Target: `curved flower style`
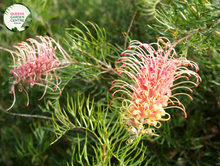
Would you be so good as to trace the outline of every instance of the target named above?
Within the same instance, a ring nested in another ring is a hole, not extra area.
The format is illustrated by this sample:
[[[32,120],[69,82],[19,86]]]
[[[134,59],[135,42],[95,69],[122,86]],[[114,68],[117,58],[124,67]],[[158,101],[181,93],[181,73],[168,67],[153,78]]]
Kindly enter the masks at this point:
[[[191,93],[193,92],[191,88],[181,85],[184,83],[194,84],[197,88],[197,83],[202,80],[197,73],[196,73],[199,69],[197,64],[195,62],[188,60],[184,57],[175,58],[177,57],[176,52],[167,38],[162,37],[158,39],[157,43],[145,44],[135,40],[130,42],[127,50],[121,53],[122,58],[119,58],[115,64],[117,66],[114,70],[120,74],[124,73],[126,78],[130,80],[129,82],[124,81],[119,79],[112,82],[110,92],[113,88],[117,88],[112,95],[113,96],[117,93],[121,93],[121,97],[115,97],[110,104],[111,105],[114,100],[120,98],[122,99],[121,114],[121,122],[131,134],[139,135],[142,134],[147,134],[156,135],[154,128],[162,127],[160,121],[167,121],[170,119],[170,115],[165,110],[169,108],[180,108],[184,113],[187,118],[184,105],[178,100],[177,95],[186,95],[193,101],[192,97],[186,93],[175,93],[175,89],[188,89]],[[196,83],[192,82],[189,78],[192,74],[196,79]],[[192,71],[187,68],[186,66],[195,67],[196,72]]]
[[[29,97],[27,92],[23,86],[22,86],[21,82],[30,84],[30,88],[36,85],[45,87],[44,93],[43,93],[42,97],[37,100],[41,100],[45,94],[48,88],[54,92],[58,89],[60,91],[59,85],[62,81],[60,77],[56,75],[55,70],[58,69],[67,67],[71,63],[71,59],[62,47],[53,39],[47,36],[35,36],[41,41],[39,42],[34,39],[30,38],[25,41],[31,42],[29,44],[25,42],[17,43],[17,46],[13,46],[16,50],[14,51],[6,49],[4,50],[10,52],[13,58],[14,62],[14,68],[10,71],[13,75],[14,79],[13,84],[11,87],[11,92],[14,96],[14,100],[12,105],[5,111],[7,111],[12,108],[16,100],[14,85],[19,84],[20,90],[18,91],[22,92],[24,90],[26,94],[28,99],[27,106],[29,105]],[[57,47],[62,56],[62,62],[58,57]],[[54,77],[56,81],[52,81]]]

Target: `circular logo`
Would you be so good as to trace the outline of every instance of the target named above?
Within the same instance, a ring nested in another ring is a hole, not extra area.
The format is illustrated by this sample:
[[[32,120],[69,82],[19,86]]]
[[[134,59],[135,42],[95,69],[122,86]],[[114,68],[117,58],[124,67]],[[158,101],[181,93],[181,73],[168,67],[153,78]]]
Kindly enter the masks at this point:
[[[5,26],[11,31],[16,32],[20,32],[26,30],[30,25],[32,20],[32,16],[30,11],[25,5],[21,4],[14,4],[10,6],[6,9],[6,10],[3,16],[5,18],[3,18]]]

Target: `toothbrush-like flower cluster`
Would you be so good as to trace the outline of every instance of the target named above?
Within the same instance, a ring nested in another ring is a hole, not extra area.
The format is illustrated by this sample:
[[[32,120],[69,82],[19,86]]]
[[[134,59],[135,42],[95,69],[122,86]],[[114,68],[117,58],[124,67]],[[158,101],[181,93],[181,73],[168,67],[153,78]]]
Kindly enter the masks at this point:
[[[5,110],[7,111],[12,108],[16,100],[14,85],[19,84],[19,91],[25,91],[28,99],[27,106],[29,105],[29,97],[27,92],[21,83],[28,83],[32,87],[35,85],[46,87],[42,96],[42,97],[37,100],[41,100],[45,94],[48,88],[54,92],[58,89],[60,91],[59,85],[62,81],[60,77],[56,75],[55,70],[58,69],[67,67],[71,63],[71,59],[62,47],[53,39],[47,36],[36,36],[40,41],[40,42],[34,39],[30,38],[26,40],[31,44],[29,44],[26,42],[17,43],[17,46],[13,46],[16,50],[12,51],[7,49],[4,50],[10,52],[13,58],[14,62],[14,68],[10,71],[13,75],[14,79],[13,84],[11,87],[11,92],[14,96],[14,100],[12,106]]]
[[[119,58],[115,64],[117,66],[114,70],[120,74],[124,74],[125,79],[131,81],[125,81],[120,79],[113,81],[110,91],[114,88],[115,90],[112,95],[113,97],[117,93],[121,93],[121,97],[115,97],[110,104],[110,106],[115,99],[122,99],[121,114],[121,122],[131,134],[139,135],[146,134],[156,135],[154,128],[159,128],[161,125],[160,121],[167,121],[170,119],[170,115],[165,110],[169,108],[180,108],[184,113],[187,118],[184,105],[178,100],[177,95],[186,95],[193,101],[192,97],[186,93],[175,93],[175,90],[180,89],[188,89],[191,93],[193,92],[191,88],[182,85],[183,83],[194,84],[197,88],[197,83],[202,80],[197,73],[196,73],[199,69],[197,64],[195,62],[188,60],[184,57],[178,57],[175,50],[168,39],[159,37],[157,43],[145,44],[135,40],[130,42],[127,50],[121,53],[122,58]],[[189,77],[193,75],[196,79],[196,83],[190,81]],[[188,65],[192,68],[195,68],[196,72],[192,71],[187,68]]]

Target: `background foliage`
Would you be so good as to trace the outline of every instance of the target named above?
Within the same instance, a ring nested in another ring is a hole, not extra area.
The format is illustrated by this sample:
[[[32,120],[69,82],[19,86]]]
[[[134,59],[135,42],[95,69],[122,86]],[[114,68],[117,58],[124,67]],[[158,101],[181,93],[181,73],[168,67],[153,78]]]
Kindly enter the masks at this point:
[[[12,45],[36,35],[49,35],[57,40],[61,38],[60,43],[75,60],[74,64],[58,73],[63,78],[62,89],[62,96],[55,94],[48,93],[42,101],[36,100],[43,94],[39,87],[35,87],[28,90],[30,97],[30,107],[25,106],[26,97],[24,93],[17,92],[17,101],[13,109],[6,114],[5,110],[11,104],[13,96],[9,92],[11,84],[9,82],[9,72],[12,66],[11,54],[1,51],[0,66],[0,110],[0,165],[10,166],[51,165],[145,165],[182,165],[203,166],[220,165],[220,144],[219,137],[220,117],[218,113],[220,106],[220,48],[219,39],[220,33],[219,23],[220,15],[220,6],[218,1],[192,0],[153,1],[149,0],[99,0],[95,1],[91,0],[10,0],[0,1],[0,46],[11,49]],[[186,55],[188,59],[194,60],[200,67],[199,74],[203,80],[193,92],[193,102],[186,98],[179,99],[186,105],[188,118],[185,119],[180,110],[170,109],[171,120],[162,124],[161,128],[157,130],[159,137],[145,137],[139,138],[131,145],[125,144],[128,134],[123,127],[118,124],[119,108],[114,106],[109,109],[108,105],[111,100],[109,90],[110,82],[118,77],[112,70],[114,63],[126,45],[126,32],[130,32],[127,42],[131,39],[135,39],[145,43],[155,42],[157,37],[162,36],[168,37],[173,43],[180,42],[176,46],[179,55]],[[6,8],[14,3],[23,3],[32,11],[32,22],[29,28],[21,33],[14,33],[7,30],[3,23],[3,14]]]

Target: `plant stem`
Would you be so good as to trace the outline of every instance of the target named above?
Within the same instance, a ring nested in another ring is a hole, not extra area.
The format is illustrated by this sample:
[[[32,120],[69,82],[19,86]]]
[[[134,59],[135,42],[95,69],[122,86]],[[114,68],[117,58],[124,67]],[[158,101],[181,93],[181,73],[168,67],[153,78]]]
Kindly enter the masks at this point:
[[[102,144],[103,150],[103,163],[105,163],[106,159],[106,144]]]
[[[190,36],[194,35],[199,32],[207,28],[207,26],[206,26],[204,27],[203,27],[192,33],[190,33],[186,36],[185,37],[178,40],[173,44],[172,43],[172,47],[175,47],[176,45],[184,40],[188,39]]]
[[[1,109],[0,108],[1,111],[7,114],[14,115],[15,116],[28,117],[35,118],[39,118],[43,119],[54,120],[51,118],[46,116],[36,115],[22,114],[17,113],[7,112]],[[54,119],[57,121],[60,121],[56,119]]]
[[[126,48],[126,46],[128,35],[132,26],[133,22],[134,19],[138,10],[138,8],[132,17],[132,20],[131,21],[128,29],[126,35],[124,45],[124,51]]]

